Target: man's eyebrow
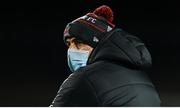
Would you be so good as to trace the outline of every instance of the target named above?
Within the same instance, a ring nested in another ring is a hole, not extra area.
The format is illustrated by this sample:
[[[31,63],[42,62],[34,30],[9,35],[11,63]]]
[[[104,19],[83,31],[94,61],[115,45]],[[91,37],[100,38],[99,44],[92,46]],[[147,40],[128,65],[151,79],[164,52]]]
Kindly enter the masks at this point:
[[[66,42],[68,42],[68,43],[74,40],[73,38],[68,38],[67,37]]]

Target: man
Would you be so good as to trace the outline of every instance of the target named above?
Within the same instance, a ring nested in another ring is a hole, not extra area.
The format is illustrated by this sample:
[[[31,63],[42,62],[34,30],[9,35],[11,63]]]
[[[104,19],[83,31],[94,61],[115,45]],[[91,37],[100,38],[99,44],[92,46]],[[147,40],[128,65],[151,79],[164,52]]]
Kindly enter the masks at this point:
[[[160,106],[160,100],[155,88],[152,83],[149,79],[145,72],[151,65],[151,57],[149,53],[144,44],[141,40],[136,37],[129,34],[120,29],[116,28],[112,23],[113,19],[113,13],[110,7],[103,5],[96,9],[93,13],[89,13],[69,23],[66,27],[64,33],[64,40],[68,47],[67,56],[68,65],[70,69],[73,73],[64,81],[59,90],[51,106],[55,107],[64,106],[133,106],[131,107],[144,106],[149,107],[156,106]]]

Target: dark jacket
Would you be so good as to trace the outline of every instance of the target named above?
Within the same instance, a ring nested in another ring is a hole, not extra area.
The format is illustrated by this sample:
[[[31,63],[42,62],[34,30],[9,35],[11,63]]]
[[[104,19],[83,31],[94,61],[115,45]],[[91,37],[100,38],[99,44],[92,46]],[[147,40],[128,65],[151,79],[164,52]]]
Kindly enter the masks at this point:
[[[127,33],[120,29],[116,29],[106,34],[105,38],[98,44],[91,54],[88,61],[88,65],[84,67],[79,69],[75,72],[70,75],[63,83],[60,88],[54,100],[51,105],[56,107],[59,106],[160,106],[160,100],[158,95],[152,83],[149,79],[145,72],[145,70],[151,67],[151,57],[149,53],[144,44],[138,38]]]

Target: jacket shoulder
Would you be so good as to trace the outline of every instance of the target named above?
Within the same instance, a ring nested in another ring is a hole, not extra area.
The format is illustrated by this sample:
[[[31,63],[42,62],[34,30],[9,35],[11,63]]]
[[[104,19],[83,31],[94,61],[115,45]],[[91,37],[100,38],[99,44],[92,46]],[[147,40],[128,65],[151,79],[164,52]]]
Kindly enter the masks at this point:
[[[96,98],[92,89],[92,88],[89,83],[85,78],[85,75],[83,73],[79,72],[71,74],[65,81],[64,81],[60,87],[60,88],[51,106],[57,107],[64,106],[94,106],[92,105],[96,106],[97,104]]]

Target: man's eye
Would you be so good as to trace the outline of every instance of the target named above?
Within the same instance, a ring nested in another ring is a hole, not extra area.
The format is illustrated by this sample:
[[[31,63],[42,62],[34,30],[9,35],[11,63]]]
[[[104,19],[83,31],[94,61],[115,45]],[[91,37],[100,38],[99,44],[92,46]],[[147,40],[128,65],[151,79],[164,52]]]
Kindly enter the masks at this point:
[[[70,42],[65,43],[68,45],[66,46],[70,46]]]

